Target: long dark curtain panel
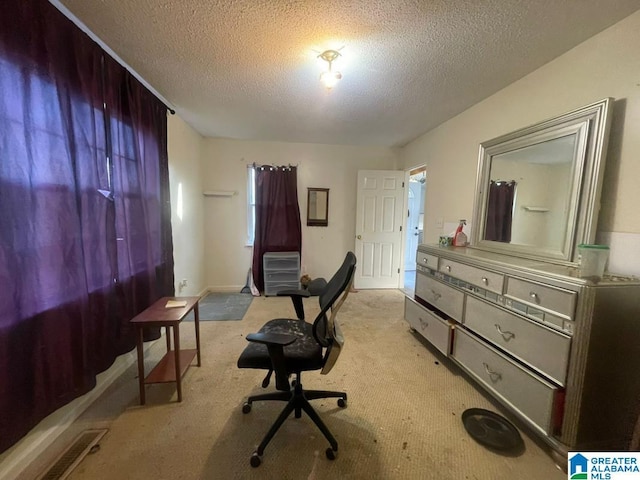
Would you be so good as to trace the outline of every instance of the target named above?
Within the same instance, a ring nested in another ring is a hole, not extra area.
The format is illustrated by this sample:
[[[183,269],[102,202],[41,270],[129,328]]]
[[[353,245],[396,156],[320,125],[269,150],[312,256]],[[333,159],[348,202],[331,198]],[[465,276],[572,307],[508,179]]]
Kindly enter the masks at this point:
[[[118,69],[104,52],[46,0],[24,0],[5,3],[0,18],[0,292],[0,451],[6,450],[48,414],[95,387],[96,375],[110,366],[116,357],[136,345],[128,320],[160,296],[173,293],[171,238],[168,204],[168,173],[166,153],[166,113],[163,106],[121,69],[117,80],[107,78],[106,69]],[[136,177],[129,182],[129,174],[111,152],[113,130],[131,128],[132,133],[126,140],[132,147],[118,146],[117,152],[130,148]],[[130,193],[137,208],[128,208],[125,200]],[[130,231],[133,224],[142,226],[135,232]]]
[[[129,320],[160,296],[173,294],[173,263],[168,180],[167,133],[166,107],[149,92],[128,72],[108,56],[105,60],[105,84],[112,86],[106,92],[113,183],[115,210],[115,228],[117,255],[117,290],[121,317]],[[131,335],[122,335],[127,343],[121,346],[125,351],[133,347]],[[147,335],[147,339],[159,337],[158,331]],[[128,321],[123,327],[130,330]]]
[[[484,239],[494,241],[509,243],[511,239],[513,208],[515,196],[516,185],[516,181],[501,181],[497,182],[492,180],[490,183]]]
[[[260,291],[264,291],[263,270],[262,258],[265,252],[301,251],[301,223],[297,189],[297,168],[293,166],[276,167],[272,166],[261,166],[256,168],[255,180],[256,184],[256,207],[255,234],[252,271],[255,285]]]

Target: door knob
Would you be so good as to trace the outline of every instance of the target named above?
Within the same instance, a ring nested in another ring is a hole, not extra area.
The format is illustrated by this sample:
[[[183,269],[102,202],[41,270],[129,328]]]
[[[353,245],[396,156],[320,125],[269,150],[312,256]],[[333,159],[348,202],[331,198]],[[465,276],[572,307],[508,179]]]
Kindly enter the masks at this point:
[[[357,239],[360,240],[362,239],[362,236],[361,235],[357,235]]]

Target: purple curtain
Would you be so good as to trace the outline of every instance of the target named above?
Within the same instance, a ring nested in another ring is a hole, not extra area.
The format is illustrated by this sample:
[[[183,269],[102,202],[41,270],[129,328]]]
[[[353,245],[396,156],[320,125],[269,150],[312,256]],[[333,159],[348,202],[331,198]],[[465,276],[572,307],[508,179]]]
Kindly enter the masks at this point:
[[[119,316],[127,320],[122,326],[123,350],[128,352],[133,346],[133,332],[128,320],[162,296],[173,295],[173,265],[168,172],[166,107],[147,90],[128,72],[110,57],[104,57],[105,84],[110,86],[105,93],[109,126],[108,140],[110,145],[115,209],[116,265],[117,276],[116,291],[118,296]],[[159,337],[158,331],[145,332],[147,340]]]
[[[166,112],[161,103],[133,81],[122,68],[117,80],[105,74],[115,62],[46,0],[8,1],[0,18],[0,290],[0,445],[0,451],[6,450],[48,414],[95,387],[95,376],[113,363],[115,357],[131,349],[136,343],[129,325],[130,318],[160,296],[173,293],[166,148]],[[126,142],[111,138],[118,129],[132,130]],[[131,153],[127,171],[117,157],[124,149]],[[127,203],[129,196],[134,198],[135,208]],[[124,107],[123,99],[134,98]],[[138,176],[130,181],[133,170]]]
[[[255,235],[253,257],[253,277],[255,285],[260,291],[264,290],[262,257],[265,252],[301,251],[301,223],[297,191],[297,167],[282,167],[262,166],[256,168],[256,206]]]
[[[504,182],[504,181],[497,182],[492,180],[490,183],[485,232],[485,240],[489,240],[508,243],[511,241],[511,234],[513,207],[515,195],[516,183],[515,181]]]

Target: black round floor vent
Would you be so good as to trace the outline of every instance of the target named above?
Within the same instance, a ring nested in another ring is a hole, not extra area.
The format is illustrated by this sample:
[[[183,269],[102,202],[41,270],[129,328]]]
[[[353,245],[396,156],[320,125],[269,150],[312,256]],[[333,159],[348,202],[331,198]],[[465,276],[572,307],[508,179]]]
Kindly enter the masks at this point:
[[[472,408],[464,411],[462,415],[462,420],[466,430],[472,438],[484,446],[503,454],[518,455],[524,451],[524,442],[519,432],[514,425],[505,418],[491,411],[479,408]]]

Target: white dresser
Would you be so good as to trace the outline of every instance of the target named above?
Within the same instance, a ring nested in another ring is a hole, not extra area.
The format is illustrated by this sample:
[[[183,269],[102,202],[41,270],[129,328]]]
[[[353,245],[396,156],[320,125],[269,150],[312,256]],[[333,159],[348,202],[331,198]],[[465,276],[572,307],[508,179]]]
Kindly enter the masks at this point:
[[[281,290],[285,290],[300,289],[300,257],[299,252],[266,252],[263,257],[264,292],[266,296],[271,296],[276,295]]]
[[[418,249],[415,297],[405,298],[405,318],[413,328],[466,372],[471,380],[479,384],[559,452],[581,449],[628,449],[636,419],[640,411],[640,283],[636,279],[608,275],[598,284],[578,278],[576,268],[467,248],[420,245]]]

